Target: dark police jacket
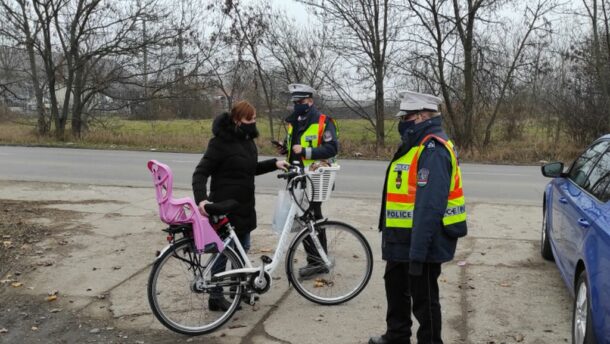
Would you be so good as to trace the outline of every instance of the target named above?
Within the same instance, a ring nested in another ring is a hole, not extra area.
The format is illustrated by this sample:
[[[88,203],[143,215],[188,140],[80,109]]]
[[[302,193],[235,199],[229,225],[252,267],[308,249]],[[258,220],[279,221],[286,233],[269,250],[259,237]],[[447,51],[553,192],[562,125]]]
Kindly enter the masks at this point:
[[[229,215],[231,222],[235,227],[236,233],[248,233],[257,227],[257,221],[255,207],[255,189],[254,176],[276,170],[276,158],[258,162],[257,148],[253,140],[247,137],[236,128],[228,113],[224,113],[215,118],[212,128],[214,136],[209,142],[205,153],[194,171],[192,179],[192,186],[196,203],[206,200],[217,202],[233,199],[240,203],[240,207]],[[211,178],[209,195],[206,186],[208,179]]]
[[[429,170],[427,184],[417,187],[412,229],[396,228],[385,228],[386,189],[388,172],[386,169],[386,179],[383,185],[382,201],[379,224],[379,228],[382,233],[382,258],[387,261],[440,263],[452,260],[456,249],[457,239],[449,236],[444,232],[442,220],[445,212],[450,186],[450,180],[452,168],[450,154],[443,144],[432,138],[428,142],[434,141],[434,144],[427,144],[418,161],[418,172],[424,168]],[[434,134],[446,140],[448,139],[441,126],[443,121],[440,116],[418,124],[408,130],[406,136],[392,159],[393,162],[404,155],[413,147],[419,145],[422,139],[429,134]],[[466,223],[464,222],[458,225],[466,229]]]
[[[318,147],[312,148],[311,156],[310,160],[328,159],[336,156],[338,151],[338,145],[337,130],[333,121],[327,115],[325,123],[326,123],[324,131]],[[285,120],[286,122],[291,124],[293,128],[291,143],[292,146],[300,144],[301,136],[310,125],[318,123],[321,114],[314,105],[312,105],[305,120],[299,121],[297,116],[294,113],[288,116]],[[295,155],[292,151],[292,147],[287,147],[288,151],[287,161],[291,162],[300,157],[293,156]],[[303,147],[304,151],[309,147]]]

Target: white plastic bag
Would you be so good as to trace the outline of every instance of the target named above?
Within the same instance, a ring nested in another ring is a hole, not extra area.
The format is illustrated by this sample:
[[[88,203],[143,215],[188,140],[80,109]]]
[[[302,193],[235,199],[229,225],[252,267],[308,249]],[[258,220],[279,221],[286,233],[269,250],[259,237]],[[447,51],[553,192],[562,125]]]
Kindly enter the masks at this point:
[[[288,190],[279,190],[274,210],[274,214],[272,224],[272,229],[276,234],[280,235],[284,227],[286,221],[288,217],[291,205],[290,198],[291,196]]]

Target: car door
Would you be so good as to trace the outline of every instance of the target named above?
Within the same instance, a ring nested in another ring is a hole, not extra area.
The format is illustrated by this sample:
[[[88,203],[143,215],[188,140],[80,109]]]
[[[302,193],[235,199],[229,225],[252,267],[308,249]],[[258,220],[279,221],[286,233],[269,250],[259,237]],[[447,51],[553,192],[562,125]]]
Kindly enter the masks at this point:
[[[559,224],[554,230],[558,231],[556,238],[557,248],[560,252],[558,262],[561,266],[567,280],[573,282],[575,265],[580,256],[577,247],[582,241],[584,229],[585,232],[591,224],[590,219],[593,201],[586,188],[590,186],[589,175],[602,154],[607,150],[609,145],[609,141],[601,141],[593,144],[574,162],[566,178],[556,184],[557,189],[556,206],[556,214],[559,219]]]
[[[610,263],[610,201],[610,155],[610,147],[593,168],[589,176],[589,184],[586,189],[592,201],[591,208],[583,209],[584,216],[589,223],[589,227],[582,230],[574,229],[582,235],[582,243],[576,246],[584,260],[589,278],[589,286],[591,297],[591,307],[594,324],[597,334],[597,338],[610,338],[610,271],[608,267]],[[584,225],[579,222],[580,226]]]

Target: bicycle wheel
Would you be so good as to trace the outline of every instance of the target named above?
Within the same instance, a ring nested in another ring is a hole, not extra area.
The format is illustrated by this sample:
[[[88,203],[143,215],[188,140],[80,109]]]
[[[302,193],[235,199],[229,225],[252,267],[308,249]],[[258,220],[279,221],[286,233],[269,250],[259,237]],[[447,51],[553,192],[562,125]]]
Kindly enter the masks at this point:
[[[171,330],[185,335],[199,335],[209,333],[223,325],[236,311],[241,299],[243,277],[234,277],[211,281],[211,273],[203,277],[204,269],[220,254],[202,253],[195,253],[193,239],[185,239],[175,243],[155,261],[150,274],[148,284],[148,297],[150,306],[156,318],[165,326]],[[210,310],[209,301],[212,294],[216,297],[220,295],[229,296],[230,307],[225,311],[216,309],[215,311]],[[234,252],[227,248],[220,255],[226,257],[226,270],[241,268],[243,265]],[[204,280],[208,286],[201,286]]]
[[[366,286],[371,276],[373,268],[373,260],[371,248],[363,235],[352,226],[337,221],[327,221],[316,224],[316,230],[321,245],[325,247],[330,266],[325,265],[316,250],[312,245],[312,241],[309,230],[302,231],[291,243],[286,261],[286,271],[289,279],[299,294],[313,302],[324,305],[336,305],[347,301],[358,295]],[[306,267],[314,267],[316,271],[306,274]]]

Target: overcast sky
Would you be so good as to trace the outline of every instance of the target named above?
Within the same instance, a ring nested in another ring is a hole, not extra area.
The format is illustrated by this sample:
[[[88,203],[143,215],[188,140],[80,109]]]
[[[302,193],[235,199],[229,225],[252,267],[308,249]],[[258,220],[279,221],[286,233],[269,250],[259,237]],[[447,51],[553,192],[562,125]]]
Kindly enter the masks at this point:
[[[314,16],[309,14],[306,6],[293,0],[271,0],[271,4],[273,9],[279,9],[284,10],[287,14],[293,18],[298,22],[305,23],[315,20]],[[252,1],[257,1],[255,0],[249,0]]]

